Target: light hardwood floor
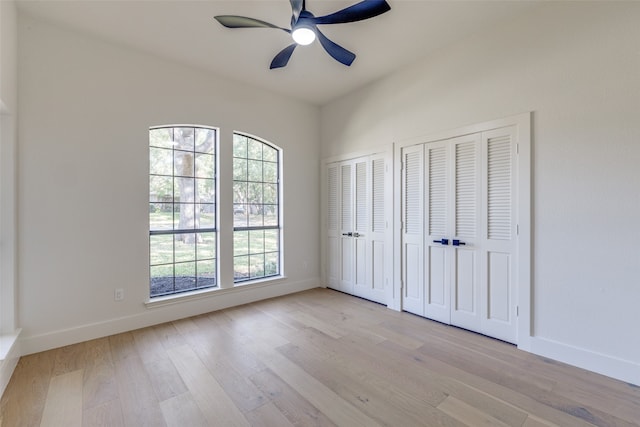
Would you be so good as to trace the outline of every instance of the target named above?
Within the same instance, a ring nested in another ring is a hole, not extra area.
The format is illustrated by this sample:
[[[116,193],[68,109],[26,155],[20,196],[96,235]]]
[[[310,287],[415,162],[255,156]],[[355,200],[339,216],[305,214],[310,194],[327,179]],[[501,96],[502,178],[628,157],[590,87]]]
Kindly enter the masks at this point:
[[[175,426],[186,427],[209,426],[425,426],[631,426],[640,423],[640,388],[516,350],[514,346],[404,313],[394,312],[376,304],[330,290],[318,289],[216,312],[23,357],[1,401],[0,424],[4,426]]]

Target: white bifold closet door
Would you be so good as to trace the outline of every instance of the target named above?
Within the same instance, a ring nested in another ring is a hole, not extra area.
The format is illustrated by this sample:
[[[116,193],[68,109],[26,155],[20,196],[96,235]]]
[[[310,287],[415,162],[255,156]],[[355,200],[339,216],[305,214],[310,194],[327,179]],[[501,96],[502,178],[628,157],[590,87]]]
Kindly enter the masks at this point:
[[[491,131],[408,147],[402,150],[402,304],[404,310],[441,322],[458,326],[510,342],[517,341],[515,262],[516,225],[515,220],[515,145],[513,127]]]
[[[327,165],[327,257],[327,272],[328,286],[341,291],[377,302],[385,303],[385,251],[388,251],[385,239],[386,224],[385,211],[385,158],[381,155],[373,155]]]

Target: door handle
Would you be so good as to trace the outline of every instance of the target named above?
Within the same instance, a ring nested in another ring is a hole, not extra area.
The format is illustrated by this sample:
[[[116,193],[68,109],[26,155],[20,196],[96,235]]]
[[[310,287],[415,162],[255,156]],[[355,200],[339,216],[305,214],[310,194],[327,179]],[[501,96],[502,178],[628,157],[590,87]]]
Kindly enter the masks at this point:
[[[449,240],[444,238],[443,238],[439,240],[433,240],[434,243],[439,243],[443,245],[448,245]]]
[[[349,233],[342,233],[343,237],[344,236],[352,237],[353,235],[353,233],[351,232],[347,232]]]
[[[465,242],[461,242],[460,240],[455,239],[453,240],[452,241],[452,245],[455,246],[462,246],[467,244]]]

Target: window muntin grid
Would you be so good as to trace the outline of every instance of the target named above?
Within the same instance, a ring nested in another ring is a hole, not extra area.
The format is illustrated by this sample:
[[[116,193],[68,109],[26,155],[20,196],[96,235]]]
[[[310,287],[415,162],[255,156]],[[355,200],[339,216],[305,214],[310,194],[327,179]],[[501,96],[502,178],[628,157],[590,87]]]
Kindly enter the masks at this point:
[[[280,186],[280,150],[265,142],[244,134],[234,133],[233,154],[233,206],[234,228],[234,282],[238,282],[280,275],[281,265]]]
[[[166,126],[151,128],[149,132],[150,174],[149,183],[150,283],[150,296],[155,297],[217,286],[217,259],[216,176],[216,156],[217,129],[195,126]]]

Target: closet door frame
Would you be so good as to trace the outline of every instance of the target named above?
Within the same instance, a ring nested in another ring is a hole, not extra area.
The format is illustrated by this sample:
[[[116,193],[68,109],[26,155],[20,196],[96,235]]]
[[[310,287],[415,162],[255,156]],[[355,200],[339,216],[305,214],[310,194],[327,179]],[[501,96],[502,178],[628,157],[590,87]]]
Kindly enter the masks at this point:
[[[429,143],[512,126],[515,128],[515,142],[517,151],[515,185],[517,195],[515,216],[518,231],[516,244],[517,270],[513,275],[516,279],[517,305],[517,347],[530,352],[533,332],[532,327],[531,268],[531,112],[517,115],[409,139],[396,143],[394,149],[394,183],[393,187],[394,225],[394,252],[393,303],[388,306],[398,311],[402,310],[403,275],[402,268],[403,245],[402,238],[402,163],[401,165],[403,149],[415,145]]]

